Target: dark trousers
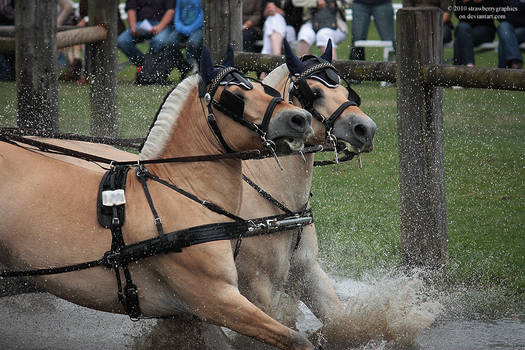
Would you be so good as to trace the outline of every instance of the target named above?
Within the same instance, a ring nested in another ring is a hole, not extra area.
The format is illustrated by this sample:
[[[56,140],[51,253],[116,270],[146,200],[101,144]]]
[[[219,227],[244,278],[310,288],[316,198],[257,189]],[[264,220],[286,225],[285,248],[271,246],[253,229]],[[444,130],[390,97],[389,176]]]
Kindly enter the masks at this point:
[[[465,22],[460,22],[455,29],[454,50],[454,64],[457,65],[475,64],[474,51],[474,47],[486,42],[491,42],[494,40],[496,31],[494,27],[490,26],[479,25],[474,27]]]
[[[258,31],[252,28],[247,28],[242,31],[243,49],[243,51],[248,52],[255,52],[255,43],[260,37]]]

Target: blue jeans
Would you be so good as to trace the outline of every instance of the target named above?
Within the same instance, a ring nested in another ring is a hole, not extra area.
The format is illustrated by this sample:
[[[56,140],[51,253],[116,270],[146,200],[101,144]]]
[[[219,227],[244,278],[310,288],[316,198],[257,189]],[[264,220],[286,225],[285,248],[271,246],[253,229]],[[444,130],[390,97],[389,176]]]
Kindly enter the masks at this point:
[[[161,51],[167,43],[167,39],[173,30],[173,26],[169,25],[160,33],[154,36],[150,34],[133,36],[131,35],[131,31],[128,29],[120,34],[117,40],[118,46],[134,65],[139,66],[143,65],[144,61],[144,54],[137,48],[136,44],[151,39],[149,52],[153,54]],[[158,21],[150,21],[151,25],[154,26],[158,24]],[[136,23],[138,28],[143,21],[140,21]]]
[[[499,39],[498,50],[498,68],[506,68],[510,67],[511,61],[515,60],[523,62],[522,55],[519,46],[522,42],[525,42],[525,27],[514,27],[510,22],[503,21],[498,25],[497,31]]]
[[[353,9],[352,32],[352,49],[350,53],[350,59],[357,59],[364,60],[364,48],[355,48],[354,43],[355,41],[367,39],[371,16],[373,16],[376,27],[382,40],[388,41],[392,41],[395,48],[394,12],[393,7],[391,2],[378,5],[371,5],[353,2]]]
[[[460,22],[455,29],[454,50],[454,64],[457,65],[475,64],[474,53],[474,47],[486,42],[491,42],[494,40],[496,31],[494,27],[490,26],[479,25],[473,27],[469,24],[465,22]]]
[[[193,32],[188,36],[175,30],[171,32],[166,41],[166,48],[174,58],[176,60],[178,69],[183,71],[185,66],[186,68],[190,64],[196,64],[200,57],[203,44],[203,30],[202,28]],[[186,59],[184,59],[181,50],[183,42],[186,42]]]
[[[0,81],[14,81],[15,79],[15,56],[13,55],[4,54],[0,54]]]

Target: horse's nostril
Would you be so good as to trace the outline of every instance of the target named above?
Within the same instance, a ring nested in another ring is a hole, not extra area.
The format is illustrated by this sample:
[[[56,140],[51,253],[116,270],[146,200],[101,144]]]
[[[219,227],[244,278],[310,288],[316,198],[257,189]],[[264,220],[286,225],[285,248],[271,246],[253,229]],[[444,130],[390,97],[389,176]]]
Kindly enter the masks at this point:
[[[359,124],[354,127],[354,129],[355,135],[359,137],[365,137],[367,134],[367,130],[365,126],[361,124]]]
[[[300,115],[293,115],[291,119],[291,124],[297,128],[297,129],[304,130],[306,126],[306,119],[304,116]]]

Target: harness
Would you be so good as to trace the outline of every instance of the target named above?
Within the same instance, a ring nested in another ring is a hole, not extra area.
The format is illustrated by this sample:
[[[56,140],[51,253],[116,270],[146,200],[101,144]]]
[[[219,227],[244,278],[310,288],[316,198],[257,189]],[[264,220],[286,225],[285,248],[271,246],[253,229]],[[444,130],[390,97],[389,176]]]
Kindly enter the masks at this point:
[[[335,163],[339,163],[337,151],[336,138],[332,133],[333,128],[336,121],[341,115],[345,109],[351,106],[359,106],[361,102],[359,95],[354,90],[350,88],[350,84],[345,80],[348,93],[348,100],[344,102],[327,118],[317,111],[314,107],[314,103],[318,97],[311,89],[306,80],[309,79],[315,79],[320,81],[325,85],[329,87],[335,87],[339,85],[341,79],[335,67],[329,62],[319,57],[310,55],[306,55],[301,58],[302,61],[313,62],[311,66],[301,73],[292,77],[292,83],[290,84],[289,99],[291,103],[294,97],[298,99],[302,108],[311,113],[313,117],[322,123],[325,127],[326,137],[327,143],[333,145],[335,152]]]
[[[208,124],[223,147],[229,153],[234,152],[223,137],[212,109],[212,106],[238,123],[257,133],[263,142],[264,147],[270,149],[275,155],[275,144],[270,140],[266,140],[266,134],[268,130],[270,119],[277,105],[283,101],[279,93],[267,85],[257,80],[254,80],[262,85],[267,94],[272,95],[272,99],[267,107],[261,124],[256,124],[252,122],[248,121],[244,118],[244,100],[227,90],[223,90],[218,102],[214,98],[215,93],[219,86],[233,84],[242,85],[244,88],[249,90],[253,88],[252,84],[247,80],[237,68],[233,67],[226,67],[217,74],[205,90],[202,86],[199,86],[199,96],[203,97],[208,111]],[[230,75],[231,77],[228,81],[224,79]]]
[[[218,73],[203,95],[208,111],[208,123],[218,139],[228,153],[223,155],[187,157],[140,162],[114,162],[102,178],[97,199],[97,217],[102,226],[111,230],[112,238],[111,248],[99,259],[82,263],[59,267],[21,271],[0,271],[0,277],[38,276],[70,272],[99,266],[114,269],[117,282],[117,297],[132,320],[138,320],[141,316],[137,287],[133,282],[128,266],[132,262],[160,254],[178,252],[193,245],[220,240],[237,240],[234,251],[234,258],[238,255],[243,238],[274,233],[287,230],[298,229],[297,239],[294,250],[299,246],[303,227],[314,222],[312,210],[305,204],[301,210],[294,212],[278,201],[243,174],[243,180],[251,186],[262,196],[285,213],[282,214],[247,220],[231,213],[211,202],[203,200],[179,187],[147,171],[145,164],[152,163],[186,161],[207,161],[225,158],[236,158],[247,159],[262,158],[261,151],[258,155],[233,151],[226,143],[217,125],[212,106],[239,123],[258,133],[264,144],[275,158],[275,144],[265,138],[270,118],[277,104],[283,101],[280,97],[274,96],[266,110],[262,123],[258,125],[247,121],[243,118],[244,101],[224,88],[219,103],[211,97],[228,74],[250,88],[251,83],[244,78],[237,69],[228,66]],[[148,180],[155,181],[171,189],[216,213],[230,218],[234,222],[228,222],[202,225],[165,233],[147,185]],[[126,244],[121,231],[125,221],[125,183],[131,166],[135,167],[135,175],[141,184],[147,201],[153,216],[157,233],[156,237],[131,244]],[[326,62],[313,66],[296,78],[290,96],[296,96],[304,107],[324,124],[329,135],[335,121],[348,106],[359,104],[354,101],[345,101],[327,120],[312,107],[315,96],[307,84],[305,79],[315,73],[328,68],[335,69],[330,63]],[[23,139],[14,135],[6,136],[2,135],[1,140],[14,143],[10,139],[34,145],[43,149],[48,148],[62,152],[67,149],[33,140]],[[275,89],[263,84],[265,91],[269,94],[279,94]],[[74,151],[73,155],[88,160],[88,154]],[[109,162],[106,158],[96,157],[95,161]],[[122,285],[122,273],[125,280],[125,286]],[[312,152],[320,151],[323,147],[312,150]]]
[[[199,198],[193,194],[147,171],[145,165],[135,162],[136,176],[142,187],[153,216],[157,233],[157,237],[129,245],[125,243],[122,233],[125,217],[125,184],[131,165],[112,165],[102,178],[97,197],[97,217],[102,226],[111,230],[112,238],[111,248],[100,259],[67,266],[21,271],[1,271],[0,277],[33,276],[55,274],[80,270],[100,266],[114,269],[117,282],[117,297],[132,320],[138,320],[141,315],[137,288],[133,281],[128,267],[128,263],[162,253],[179,252],[189,246],[212,241],[237,239],[233,257],[238,255],[242,238],[288,230],[314,223],[311,208],[295,212],[288,211],[284,214],[247,220],[229,212],[214,203]],[[202,225],[168,233],[164,233],[162,221],[157,212],[147,185],[148,180],[156,181],[218,214],[225,216],[235,222],[230,222]],[[241,99],[224,89],[219,102],[215,101],[212,97],[222,80],[230,74],[239,81],[242,76],[234,67],[226,67],[219,72],[207,89],[204,99],[208,107],[208,123],[229,154],[235,153],[227,145],[217,125],[212,106],[219,110],[229,117],[259,134],[265,145],[275,157],[275,146],[272,141],[265,138],[271,116],[277,104],[283,101],[280,97],[274,96],[266,110],[262,123],[258,125],[244,120],[242,111],[237,104]],[[16,136],[1,135],[1,140],[13,143],[10,138],[16,139]],[[265,91],[269,92],[276,91],[266,86]],[[33,145],[44,144],[37,142],[28,142]],[[124,288],[121,277],[122,273],[125,280]]]

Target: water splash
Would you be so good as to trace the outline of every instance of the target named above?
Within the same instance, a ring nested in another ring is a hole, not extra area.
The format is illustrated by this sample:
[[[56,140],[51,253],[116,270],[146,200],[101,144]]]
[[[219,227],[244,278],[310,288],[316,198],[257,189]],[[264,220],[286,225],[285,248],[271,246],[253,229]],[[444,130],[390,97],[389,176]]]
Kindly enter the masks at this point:
[[[344,310],[315,333],[320,342],[327,341],[326,348],[331,349],[347,349],[352,348],[380,350],[391,344],[404,347],[414,344],[417,337],[436,320],[442,309],[442,305],[431,297],[431,291],[425,285],[418,274],[407,276],[387,274],[378,277],[368,276],[362,282],[358,282],[340,277],[334,279],[335,287],[345,306]]]

